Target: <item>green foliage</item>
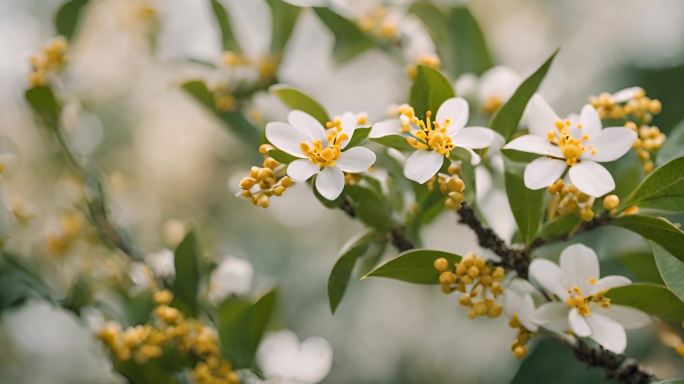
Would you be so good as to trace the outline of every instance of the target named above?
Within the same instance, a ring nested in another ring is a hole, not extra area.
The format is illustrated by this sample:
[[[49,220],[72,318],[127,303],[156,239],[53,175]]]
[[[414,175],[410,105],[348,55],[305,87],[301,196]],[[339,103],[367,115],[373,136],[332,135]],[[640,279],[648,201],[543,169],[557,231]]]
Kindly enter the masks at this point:
[[[368,134],[370,133],[371,127],[360,127],[355,129],[351,139],[350,140],[346,147],[351,148],[360,144],[363,140],[367,138]]]
[[[652,283],[661,285],[664,284],[657,267],[655,261],[650,252],[637,251],[633,252],[621,253],[618,257],[618,259],[622,265],[628,269],[640,282]]]
[[[676,158],[684,156],[684,121],[680,121],[674,129],[668,134],[665,142],[657,154],[657,164],[660,165],[667,163]]]
[[[333,49],[333,56],[339,65],[350,60],[374,46],[373,40],[361,30],[359,28],[356,23],[344,17],[325,7],[315,7],[314,11],[320,19],[334,35],[335,41]]]
[[[24,265],[20,259],[14,256],[4,253],[0,255],[0,315],[3,311],[22,304],[29,299],[42,299],[52,301],[50,292],[39,276],[33,271],[34,267],[30,266]]]
[[[623,305],[633,307],[666,320],[678,323],[684,319],[684,303],[680,300],[669,290],[665,287],[660,285],[645,283],[637,283],[624,286],[611,289],[606,293],[606,297],[610,298],[612,304]]]
[[[217,22],[220,34],[222,46],[223,49],[238,52],[242,51],[235,37],[232,26],[232,24],[229,13],[219,0],[210,0],[211,4],[211,8]]]
[[[80,18],[85,8],[88,4],[90,0],[71,0],[64,3],[59,9],[55,15],[55,26],[58,34],[63,36],[70,40],[73,36],[77,29]]]
[[[391,134],[385,136],[374,138],[372,138],[369,140],[378,143],[388,147],[396,149],[400,151],[411,151],[415,149],[409,145],[405,137],[397,134]]]
[[[128,380],[132,384],[144,384],[148,383],[171,384],[180,384],[181,382],[175,378],[163,368],[158,360],[152,360],[140,365],[131,360],[123,362],[114,359],[114,369]]]
[[[278,84],[269,88],[269,91],[275,95],[286,105],[291,109],[306,112],[318,120],[323,125],[330,120],[328,113],[323,106],[322,106],[314,99],[300,90],[283,84]]]
[[[492,129],[502,135],[506,141],[509,141],[515,132],[519,122],[523,115],[526,106],[541,84],[559,50],[555,50],[551,55],[543,64],[518,87],[513,95],[498,111],[491,121],[490,126]]]
[[[218,309],[218,331],[222,355],[237,369],[254,367],[254,356],[263,335],[270,319],[276,302],[276,290],[274,289],[264,295],[254,303],[244,299],[231,298],[223,302]]]
[[[544,189],[535,190],[531,190],[525,187],[523,173],[526,165],[505,160],[505,187],[511,209],[516,222],[518,226],[520,235],[522,240],[525,244],[529,244],[534,238],[540,226],[542,217],[544,212]]]
[[[283,164],[288,164],[298,159],[298,158],[278,149],[273,149],[268,152],[269,156],[273,158],[279,162]]]
[[[439,273],[433,266],[435,260],[439,258],[446,258],[451,266],[461,260],[461,256],[451,253],[442,251],[422,249],[417,249],[405,252],[370,272],[362,278],[375,277],[382,277],[399,280],[406,282],[417,284],[431,285],[439,283]]]
[[[670,222],[664,218],[638,215],[631,215],[617,218],[612,221],[611,224],[627,229],[657,243],[665,248],[674,256],[684,262],[684,233]]]
[[[387,203],[386,199],[381,195],[371,189],[365,187],[364,186],[345,186],[345,195],[349,198],[355,213],[358,218],[365,223],[381,232],[385,232],[393,226],[393,222],[391,218],[391,210]]]
[[[51,87],[47,86],[40,86],[29,89],[25,93],[25,97],[29,105],[37,116],[41,119],[44,124],[53,129],[57,129],[59,124],[59,119],[61,112],[61,105],[57,100]]]
[[[623,203],[622,207],[634,205],[644,208],[652,208],[671,211],[680,211],[684,210],[684,156],[670,161],[653,171],[632,193]]]
[[[191,314],[196,314],[198,309],[198,300],[199,284],[201,276],[200,267],[201,251],[195,234],[191,231],[176,248],[174,262],[176,274],[173,285],[174,300],[174,304],[183,309]]]
[[[301,9],[295,6],[288,4],[281,0],[267,0],[267,3],[271,10],[272,20],[272,34],[270,50],[272,54],[279,54],[285,47],[292,33]]]
[[[470,72],[480,75],[494,65],[483,33],[472,13],[465,7],[453,7],[449,14],[449,26],[451,41],[455,61],[454,76]]]
[[[545,240],[552,240],[558,238],[571,232],[573,228],[580,224],[581,220],[574,214],[567,214],[556,217],[544,223],[539,231],[538,236]]]
[[[684,302],[684,262],[676,258],[664,248],[656,243],[651,242],[654,258],[662,279],[667,286],[680,300]]]
[[[451,83],[442,73],[435,69],[423,66],[418,66],[417,74],[410,91],[409,103],[414,109],[416,115],[421,118],[425,117],[427,111],[431,111],[434,118],[440,105],[446,100],[455,96]]]

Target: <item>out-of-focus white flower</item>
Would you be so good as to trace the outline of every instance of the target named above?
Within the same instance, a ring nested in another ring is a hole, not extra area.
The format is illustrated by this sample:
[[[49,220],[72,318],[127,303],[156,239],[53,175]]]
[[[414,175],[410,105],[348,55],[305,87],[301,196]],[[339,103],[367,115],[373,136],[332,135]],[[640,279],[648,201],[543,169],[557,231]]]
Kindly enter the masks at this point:
[[[155,275],[162,278],[175,278],[175,273],[174,252],[168,249],[163,249],[159,251],[145,255],[144,259],[151,269],[154,274]]]
[[[601,120],[596,110],[589,103],[583,107],[578,120],[569,119],[561,120],[541,96],[535,95],[530,101],[527,110],[527,116],[530,134],[519,137],[508,143],[504,148],[543,155],[526,166],[524,177],[525,185],[531,189],[541,189],[549,186],[562,176],[569,165],[569,179],[579,190],[593,197],[599,197],[615,189],[615,183],[610,173],[599,162],[608,162],[620,158],[630,149],[637,137],[636,133],[625,127],[616,127],[602,128]]]
[[[245,295],[251,290],[253,282],[254,272],[251,263],[246,260],[229,256],[224,259],[212,273],[210,278],[209,293],[208,291],[209,298],[212,302],[217,303],[221,301],[231,294],[238,295]]]
[[[625,329],[639,328],[649,323],[649,316],[638,310],[627,306],[613,305],[603,295],[608,289],[632,283],[628,278],[620,276],[608,276],[600,278],[598,258],[593,250],[581,244],[574,244],[564,249],[560,257],[560,267],[551,261],[543,259],[535,259],[530,266],[530,276],[547,291],[559,298],[563,302],[550,302],[539,307],[534,314],[534,321],[541,326],[560,333],[570,330],[578,337],[589,337],[607,349],[617,353],[623,352],[627,342]]]
[[[341,118],[333,121],[331,127],[326,130],[313,116],[301,111],[291,111],[288,116],[288,124],[280,122],[271,122],[266,127],[266,136],[270,143],[282,150],[299,158],[288,165],[287,174],[296,182],[304,181],[317,174],[315,183],[317,191],[328,200],[334,200],[341,194],[344,188],[344,172],[351,173],[358,173],[366,171],[375,161],[376,157],[372,151],[363,147],[346,148],[357,126],[357,118],[353,113],[349,112],[344,113]]]
[[[268,334],[261,343],[257,353],[257,359],[265,377],[267,383],[290,384],[311,384],[321,382],[329,373],[332,366],[333,351],[328,341],[319,337],[310,337],[300,343],[296,334],[289,330],[285,330]]]
[[[458,96],[463,97],[470,100],[475,100],[477,96],[478,90],[478,78],[476,74],[468,72],[470,73],[465,73],[458,77],[454,83],[454,88],[455,92]]]
[[[164,240],[168,246],[173,247],[177,246],[183,239],[187,233],[187,229],[185,224],[181,221],[176,219],[169,219],[164,222],[162,231],[163,233]]]
[[[496,66],[484,72],[479,79],[474,73],[466,73],[460,76],[454,84],[456,94],[471,100],[475,100],[484,113],[492,114],[508,101],[522,81],[521,76],[511,68],[504,66]]]
[[[129,276],[134,284],[139,287],[144,289],[151,288],[154,282],[154,275],[149,266],[144,263],[140,262],[134,262],[130,264],[128,272]]]
[[[2,193],[0,191],[0,244],[9,238],[12,230],[15,224],[15,218],[13,214],[10,210],[6,202]]]
[[[644,96],[645,92],[643,88],[637,86],[629,87],[616,92],[611,95],[613,100],[617,103],[621,103],[626,102],[639,96]]]
[[[457,147],[463,148],[470,152],[474,164],[479,162],[479,156],[471,150],[488,147],[494,140],[494,133],[491,129],[482,127],[470,127],[464,128],[469,116],[468,104],[466,99],[456,97],[445,100],[439,107],[434,120],[431,120],[431,113],[428,112],[425,121],[416,117],[412,107],[406,105],[401,107],[401,114],[399,118],[385,120],[374,124],[369,135],[370,139],[393,135],[408,134],[407,141],[416,151],[409,156],[404,167],[404,175],[409,179],[422,184],[434,176],[442,166],[444,159],[449,157],[450,151]]]

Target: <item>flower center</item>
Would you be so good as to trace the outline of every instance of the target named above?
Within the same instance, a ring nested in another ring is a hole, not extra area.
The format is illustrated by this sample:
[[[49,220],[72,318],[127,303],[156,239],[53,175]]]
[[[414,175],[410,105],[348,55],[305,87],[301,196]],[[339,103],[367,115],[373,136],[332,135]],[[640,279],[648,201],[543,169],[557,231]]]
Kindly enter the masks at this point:
[[[495,112],[502,106],[503,102],[498,96],[493,95],[488,98],[487,99],[482,107],[483,112],[487,113],[488,114],[492,114]]]
[[[605,297],[603,292],[585,296],[579,287],[576,286],[567,290],[570,296],[566,299],[565,304],[569,307],[577,309],[579,314],[585,317],[591,314],[591,311],[589,305],[593,303],[604,308],[610,307],[611,303],[609,298]],[[596,284],[597,279],[593,278],[589,278],[589,284]]]
[[[348,135],[341,132],[341,126],[337,124],[331,127],[327,132],[326,139],[326,143],[319,139],[314,139],[311,143],[303,142],[300,143],[300,148],[309,159],[313,163],[321,167],[332,167],[336,165],[336,160],[341,156],[341,146],[342,142],[349,139]]]
[[[547,140],[551,143],[559,146],[567,164],[571,166],[577,164],[581,155],[587,150],[589,149],[588,146],[582,145],[590,138],[586,134],[577,140],[571,133],[571,121],[566,119],[565,121],[559,120],[555,123],[555,130],[552,130],[547,133]],[[577,128],[581,130],[583,125],[577,123]],[[592,148],[590,153],[595,154],[596,150]]]
[[[402,121],[402,131],[411,133],[411,137],[407,137],[408,144],[414,148],[420,150],[432,150],[448,158],[451,151],[455,146],[451,138],[447,133],[447,128],[451,123],[451,119],[446,119],[442,125],[435,121],[431,121],[431,111],[426,111],[426,119],[422,120],[416,117],[412,108],[408,106],[400,110]],[[419,129],[411,130],[411,124],[417,125]]]

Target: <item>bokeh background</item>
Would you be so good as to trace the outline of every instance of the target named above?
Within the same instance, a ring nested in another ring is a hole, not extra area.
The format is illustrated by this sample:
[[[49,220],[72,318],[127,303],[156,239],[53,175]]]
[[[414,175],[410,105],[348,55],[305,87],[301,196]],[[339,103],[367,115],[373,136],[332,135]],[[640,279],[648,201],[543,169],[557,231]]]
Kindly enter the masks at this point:
[[[114,219],[128,228],[143,249],[152,252],[167,246],[175,224],[181,222],[198,228],[210,257],[236,256],[254,263],[257,290],[276,284],[281,288],[276,325],[295,330],[302,337],[317,335],[329,340],[334,350],[333,368],[325,383],[444,383],[557,382],[603,382],[600,373],[586,370],[561,346],[543,342],[523,367],[510,355],[509,344],[514,335],[503,319],[471,322],[452,297],[442,295],[433,287],[412,286],[392,281],[354,281],[335,317],[330,313],[326,293],[327,276],[344,242],[363,228],[339,211],[324,209],[304,186],[291,189],[268,209],[259,209],[235,196],[236,184],[254,161],[254,148],[247,148],[178,88],[178,84],[206,70],[187,61],[188,57],[216,62],[222,50],[207,0],[156,0],[160,24],[156,50],[151,53],[141,28],[127,11],[134,1],[100,0],[89,11],[74,46],[69,86],[85,101],[92,114],[75,122],[69,136],[74,149],[102,170]],[[467,3],[483,28],[496,61],[526,76],[558,46],[562,49],[541,90],[560,114],[577,111],[590,95],[638,84],[663,103],[663,111],[653,123],[667,134],[684,116],[684,2],[673,0],[608,0],[604,1],[478,0]],[[15,155],[2,183],[7,204],[21,204],[43,223],[27,230],[14,246],[27,247],[54,225],[50,218],[70,204],[70,184],[57,177],[63,165],[52,163],[50,150],[23,100],[30,55],[54,34],[52,18],[60,0],[0,0],[0,132]],[[278,76],[282,82],[298,86],[319,100],[334,115],[348,110],[368,112],[371,122],[384,117],[388,104],[404,101],[409,84],[405,66],[380,51],[370,51],[340,67],[331,60],[332,36],[311,11],[305,11],[298,22]],[[0,317],[0,383],[117,383],[102,348],[81,321],[62,310],[36,302]],[[267,50],[271,31],[268,9],[262,0],[226,0],[243,47],[256,55]],[[631,334],[628,353],[642,359],[645,366],[666,377],[684,374],[683,362],[672,351],[657,344],[652,329]],[[459,253],[479,249],[470,230],[457,226],[455,216],[446,213],[424,231],[425,245]],[[49,284],[65,292],[83,271],[84,257],[101,261],[85,247],[62,257],[38,261]],[[578,240],[595,244],[606,270],[635,274],[614,262],[618,254],[648,252],[647,244],[617,229],[603,243],[587,236]],[[503,195],[488,196],[484,209],[493,227],[510,239],[512,218]],[[255,97],[254,109],[267,121],[284,119],[287,109],[267,93]]]

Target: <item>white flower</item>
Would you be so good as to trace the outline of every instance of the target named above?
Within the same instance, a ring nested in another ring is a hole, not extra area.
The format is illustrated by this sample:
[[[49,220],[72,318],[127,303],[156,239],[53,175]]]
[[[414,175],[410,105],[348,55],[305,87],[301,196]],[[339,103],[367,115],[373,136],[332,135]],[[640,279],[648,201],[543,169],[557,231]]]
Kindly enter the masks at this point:
[[[547,187],[562,176],[569,165],[569,180],[581,191],[593,197],[599,197],[611,191],[616,187],[612,175],[598,162],[609,162],[621,157],[630,149],[637,137],[635,132],[625,127],[615,127],[603,128],[597,111],[590,105],[585,105],[582,109],[578,120],[569,119],[561,120],[541,96],[535,95],[530,101],[526,111],[530,134],[519,137],[507,144],[504,148],[545,155],[533,161],[526,167],[524,175],[525,185],[531,189],[539,189]]]
[[[296,182],[308,180],[312,175],[317,175],[315,183],[317,191],[328,200],[334,200],[341,194],[344,188],[344,172],[351,173],[358,173],[366,171],[375,161],[376,157],[372,151],[363,147],[346,148],[357,126],[357,120],[354,114],[350,112],[344,113],[340,119],[333,122],[333,126],[327,130],[313,117],[301,111],[291,111],[288,116],[289,124],[278,122],[271,122],[266,127],[266,136],[270,143],[289,154],[299,158],[288,165],[287,174]]]
[[[226,257],[211,274],[209,289],[209,298],[212,302],[217,303],[221,301],[231,294],[240,295],[245,295],[251,290],[254,276],[254,271],[251,263],[246,260],[232,257]]]
[[[429,111],[424,121],[415,116],[412,108],[408,106],[400,107],[401,114],[399,119],[389,119],[374,124],[369,135],[370,139],[391,135],[407,134],[407,141],[416,151],[411,154],[407,160],[404,169],[404,175],[409,179],[422,184],[434,176],[442,166],[444,159],[449,157],[450,151],[457,147],[463,148],[470,152],[473,163],[479,162],[479,156],[471,150],[488,147],[493,141],[495,136],[491,129],[482,127],[472,127],[464,128],[469,116],[468,103],[462,98],[455,97],[445,100],[438,109],[434,121],[430,120],[432,115]]]
[[[504,66],[496,66],[484,72],[479,79],[472,73],[466,73],[460,76],[456,81],[454,85],[457,94],[471,99],[475,99],[482,110],[487,113],[492,114],[498,110],[503,104],[507,102],[514,93],[522,81],[521,76],[511,68]]]
[[[325,339],[318,337],[310,337],[300,343],[296,334],[288,330],[268,334],[259,347],[257,354],[258,362],[268,383],[291,384],[311,384],[321,382],[329,373],[332,367],[333,349]]]
[[[175,263],[174,252],[168,249],[163,249],[157,252],[145,255],[144,260],[146,264],[150,267],[155,276],[163,278],[175,278]]]
[[[543,259],[535,259],[530,266],[530,276],[548,292],[558,297],[563,302],[551,302],[538,307],[533,319],[541,326],[560,333],[570,330],[578,337],[590,337],[605,348],[618,353],[624,352],[627,342],[625,330],[644,326],[650,321],[649,316],[634,308],[618,305],[611,305],[610,300],[602,296],[608,289],[632,283],[628,278],[620,276],[607,276],[599,279],[599,265],[596,253],[591,249],[581,244],[573,244],[562,251],[560,258],[560,267],[551,261]]]
[[[538,326],[534,321],[535,305],[532,296],[534,289],[530,284],[521,279],[515,279],[504,291],[504,303],[503,308],[505,315],[511,319],[516,319],[526,329],[531,332],[537,332]]]
[[[621,103],[626,102],[639,96],[644,96],[645,92],[643,88],[637,86],[625,88],[616,92],[611,95],[612,99],[617,103]]]

